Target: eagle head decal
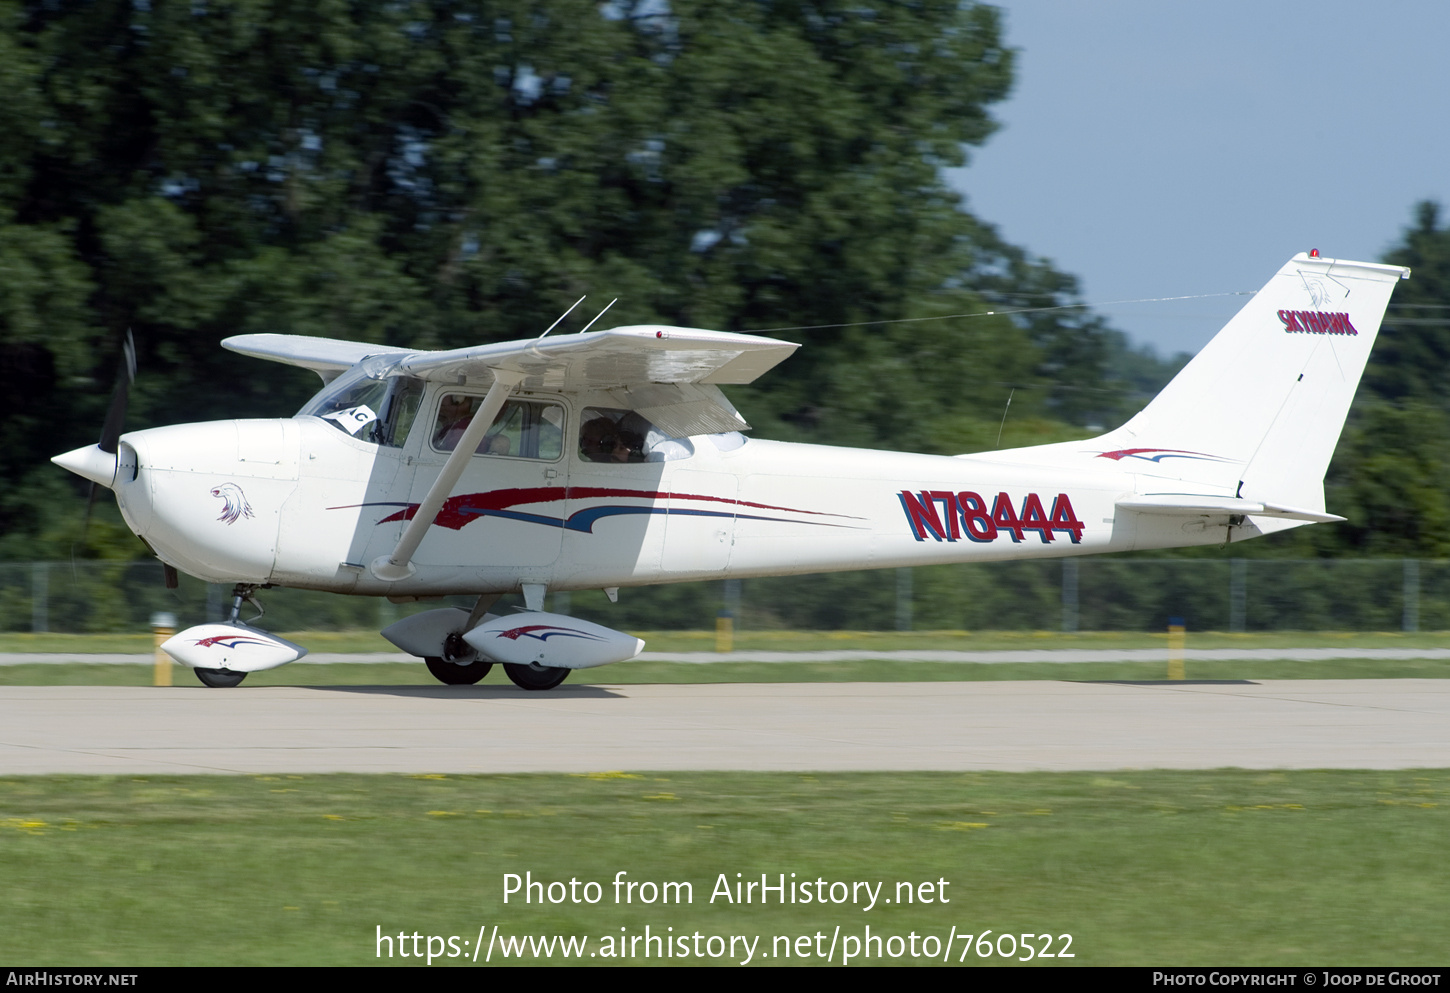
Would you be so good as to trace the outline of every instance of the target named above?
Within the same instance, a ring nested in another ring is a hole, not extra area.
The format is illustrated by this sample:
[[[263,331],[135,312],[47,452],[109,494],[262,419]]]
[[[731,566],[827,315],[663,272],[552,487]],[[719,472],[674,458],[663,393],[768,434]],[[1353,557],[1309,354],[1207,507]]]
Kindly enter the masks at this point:
[[[253,518],[253,512],[240,487],[233,483],[224,483],[210,490],[210,495],[223,500],[224,504],[222,511],[217,520],[224,521],[230,525],[235,523],[242,518]]]

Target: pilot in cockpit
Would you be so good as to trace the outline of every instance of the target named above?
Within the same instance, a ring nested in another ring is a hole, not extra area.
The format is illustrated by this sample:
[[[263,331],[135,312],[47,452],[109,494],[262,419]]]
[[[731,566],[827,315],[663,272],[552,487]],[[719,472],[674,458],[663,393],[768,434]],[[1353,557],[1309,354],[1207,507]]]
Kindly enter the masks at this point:
[[[445,394],[442,399],[434,435],[434,447],[441,451],[453,451],[471,422],[475,409],[475,404],[478,398],[459,394]]]
[[[642,451],[643,439],[639,434],[622,428],[606,415],[600,415],[586,421],[581,425],[580,442],[580,452],[583,459],[590,462],[607,463],[643,462],[645,458]]]

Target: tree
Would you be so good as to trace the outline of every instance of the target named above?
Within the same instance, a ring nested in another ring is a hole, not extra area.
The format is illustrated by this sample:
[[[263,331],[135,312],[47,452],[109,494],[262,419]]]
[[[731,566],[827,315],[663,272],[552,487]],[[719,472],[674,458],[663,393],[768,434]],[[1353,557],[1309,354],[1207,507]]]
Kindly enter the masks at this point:
[[[1419,401],[1450,409],[1450,394],[1444,389],[1450,367],[1450,229],[1440,226],[1440,205],[1426,200],[1415,207],[1415,224],[1406,230],[1402,244],[1384,257],[1386,262],[1411,268],[1413,277],[1397,287],[1365,378],[1361,394],[1392,402]]]
[[[1427,201],[1415,206],[1415,224],[1406,230],[1402,244],[1386,255],[1385,262],[1411,267],[1412,279],[1397,285],[1326,484],[1336,499],[1336,511],[1351,518],[1332,535],[1320,536],[1316,546],[1321,553],[1400,555],[1431,558],[1450,557],[1450,393],[1444,386],[1450,379],[1450,230],[1440,224],[1440,205]]]
[[[233,416],[273,416],[296,408],[316,383],[305,373],[259,367],[216,347],[229,334],[275,330],[435,348],[536,335],[579,294],[620,298],[609,319],[745,330],[779,327],[810,347],[739,399],[767,434],[945,452],[992,445],[1006,399],[1014,397],[1010,430],[1063,431],[1062,419],[1103,421],[1123,405],[1104,371],[1110,336],[1098,321],[1073,309],[895,325],[886,321],[1073,303],[1074,284],[969,216],[939,175],[994,129],[987,109],[1009,91],[1013,68],[994,7],[953,1],[793,0],[522,0],[279,4],[258,0],[97,0],[85,4],[0,0],[0,62],[11,96],[0,117],[0,250],[0,350],[29,373],[20,403],[0,414],[7,436],[27,438],[0,456],[2,552],[38,555],[35,534],[63,530],[49,453],[93,441],[122,330],[134,328],[142,359],[130,426]],[[57,397],[85,394],[57,424]]]

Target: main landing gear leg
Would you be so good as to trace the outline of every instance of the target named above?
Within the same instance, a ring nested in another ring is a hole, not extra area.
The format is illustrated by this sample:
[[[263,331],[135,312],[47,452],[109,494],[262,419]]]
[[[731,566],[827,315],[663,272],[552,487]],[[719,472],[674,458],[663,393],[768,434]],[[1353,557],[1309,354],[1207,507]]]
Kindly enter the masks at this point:
[[[462,637],[463,632],[452,632],[444,641],[443,656],[425,657],[425,662],[430,673],[441,682],[448,685],[472,685],[480,681],[491,671],[492,661],[478,657],[478,653]],[[488,609],[499,598],[499,594],[484,594],[479,596],[463,630],[470,630],[481,622]]]
[[[465,642],[460,634],[455,632],[444,640],[444,657],[426,657],[425,662],[430,673],[442,683],[450,685],[472,685],[483,679],[492,668],[492,662],[477,657],[477,653]]]

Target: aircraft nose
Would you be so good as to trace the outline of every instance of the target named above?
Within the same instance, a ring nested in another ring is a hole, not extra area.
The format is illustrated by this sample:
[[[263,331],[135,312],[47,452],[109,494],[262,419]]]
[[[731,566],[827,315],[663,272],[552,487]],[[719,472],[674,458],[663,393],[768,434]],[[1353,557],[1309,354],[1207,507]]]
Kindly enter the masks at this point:
[[[91,445],[74,450],[52,458],[52,462],[103,487],[113,488],[117,471],[118,459],[116,453],[106,452],[97,445]]]

